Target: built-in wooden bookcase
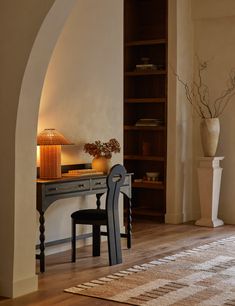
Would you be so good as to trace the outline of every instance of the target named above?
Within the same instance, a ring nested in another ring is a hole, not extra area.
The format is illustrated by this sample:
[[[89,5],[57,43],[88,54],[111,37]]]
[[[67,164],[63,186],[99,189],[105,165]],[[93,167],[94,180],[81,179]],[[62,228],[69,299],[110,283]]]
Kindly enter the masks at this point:
[[[167,0],[124,0],[124,162],[127,172],[134,172],[133,185],[133,215],[139,215],[143,217],[154,217],[159,220],[164,220],[165,209],[166,205],[166,161],[167,111]],[[147,172],[159,172],[159,181],[148,181],[145,176]],[[157,119],[150,123],[141,123],[140,119]]]

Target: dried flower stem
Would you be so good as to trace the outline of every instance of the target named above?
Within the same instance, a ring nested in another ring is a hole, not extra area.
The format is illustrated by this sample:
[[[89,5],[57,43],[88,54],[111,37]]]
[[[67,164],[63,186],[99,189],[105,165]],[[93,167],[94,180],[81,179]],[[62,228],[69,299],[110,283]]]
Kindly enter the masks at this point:
[[[227,106],[230,100],[235,93],[235,70],[233,69],[229,74],[228,84],[227,89],[224,90],[221,95],[217,98],[211,103],[209,95],[209,89],[207,85],[203,83],[203,79],[202,75],[206,70],[208,66],[208,61],[201,61],[196,55],[198,63],[198,70],[197,77],[192,84],[185,82],[180,78],[178,74],[174,72],[179,82],[184,86],[185,92],[186,97],[189,102],[200,118],[215,118],[220,116],[223,112]]]

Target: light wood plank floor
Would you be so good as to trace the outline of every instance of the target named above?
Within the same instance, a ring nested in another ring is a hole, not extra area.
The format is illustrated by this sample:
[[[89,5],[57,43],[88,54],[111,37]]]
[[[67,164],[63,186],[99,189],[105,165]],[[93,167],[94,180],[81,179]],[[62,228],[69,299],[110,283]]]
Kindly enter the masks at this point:
[[[195,246],[200,245],[235,234],[235,226],[228,225],[214,229],[194,226],[189,224],[177,225],[167,225],[159,224],[149,221],[147,222],[139,222],[134,225],[133,232],[133,246],[131,250],[126,249],[125,239],[123,239],[123,264],[110,267],[108,264],[107,247],[105,241],[102,245],[101,256],[93,258],[91,255],[91,247],[80,248],[77,254],[78,258],[76,263],[70,263],[70,253],[69,251],[47,257],[46,273],[39,275],[39,291],[14,299],[8,299],[0,300],[0,306],[25,306],[29,305],[46,306],[50,305],[69,306],[75,305],[84,306],[119,306],[122,304],[109,301],[64,293],[63,289],[115,272],[133,265],[142,263]]]

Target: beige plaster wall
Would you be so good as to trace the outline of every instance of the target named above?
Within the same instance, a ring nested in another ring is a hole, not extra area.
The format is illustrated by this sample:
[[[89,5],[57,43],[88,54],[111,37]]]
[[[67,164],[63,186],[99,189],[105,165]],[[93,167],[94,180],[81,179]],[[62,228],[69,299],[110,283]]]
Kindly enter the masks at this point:
[[[8,0],[2,0],[0,3],[0,18],[1,22],[0,33],[1,40],[0,57],[1,68],[0,71],[0,118],[1,148],[1,157],[0,161],[1,173],[1,178],[0,191],[1,195],[0,212],[0,240],[1,250],[0,273],[0,295],[11,296],[15,294],[17,283],[21,279],[31,279],[32,282],[31,287],[35,287],[36,283],[35,272],[35,268],[32,269],[33,258],[28,258],[27,252],[25,252],[25,260],[29,265],[25,268],[24,275],[18,275],[16,271],[18,263],[13,264],[15,260],[15,252],[17,252],[19,246],[15,238],[16,228],[16,221],[18,217],[15,212],[15,136],[17,109],[19,99],[21,84],[26,65],[35,37],[44,18],[54,1],[54,0],[43,1],[35,0],[30,1],[24,0],[20,1]],[[21,241],[22,253],[24,250],[25,242]],[[22,215],[18,218],[22,218],[19,222],[23,224],[23,220]],[[19,264],[24,265],[24,260]],[[37,6],[37,10],[33,9]]]
[[[192,79],[193,67],[193,27],[191,13],[191,1],[185,0],[169,0],[168,27],[168,39],[169,43],[168,50],[168,68],[169,72],[168,79],[168,133],[167,150],[168,154],[167,177],[167,210],[165,218],[167,223],[179,223],[193,219],[192,192],[192,147],[193,119],[190,108],[185,98],[183,87],[177,82],[174,72],[178,74],[184,79]]]
[[[230,70],[235,68],[235,62],[234,58],[235,50],[235,42],[234,38],[235,32],[235,1],[231,0],[216,1],[214,0],[193,0],[193,6],[195,33],[195,52],[203,59],[209,60],[209,66],[207,75],[205,79],[210,89],[211,100],[219,96],[226,87],[226,84]],[[235,157],[234,153],[235,145],[234,135],[235,123],[234,119],[235,107],[235,97],[233,97],[228,107],[220,118],[221,128],[220,138],[217,155],[226,157],[221,164],[223,168],[220,202],[219,215],[225,222],[235,224],[235,207],[234,203],[235,193]],[[201,155],[201,147],[198,129],[198,121],[195,125],[195,158]]]
[[[184,89],[181,84],[177,82],[177,120],[178,135],[177,150],[179,154],[178,157],[178,164],[177,168],[179,177],[181,177],[181,183],[178,190],[179,197],[179,201],[182,201],[183,221],[188,221],[193,219],[195,214],[195,207],[193,207],[192,195],[193,173],[193,126],[194,118],[191,107],[185,97]],[[194,41],[191,0],[183,0],[177,1],[178,9],[177,18],[178,22],[177,31],[178,32],[177,39],[177,56],[178,60],[177,65],[177,74],[181,76],[184,79],[191,80],[193,76],[193,63]]]
[[[73,142],[75,146],[63,147],[62,152],[62,164],[91,162],[92,157],[82,152],[83,144],[98,139],[106,141],[113,137],[117,138],[123,147],[123,98],[123,1],[109,0],[81,0],[76,2],[73,11],[68,20],[58,41],[48,68],[41,99],[38,126],[38,131],[51,127],[57,129]],[[72,212],[82,207],[94,206],[95,196],[62,200],[51,206],[46,213],[46,242],[71,237],[70,216]],[[123,161],[123,153],[113,155],[112,164]],[[70,244],[55,248],[47,248],[48,253],[70,248]],[[80,234],[91,230],[87,227],[80,228]]]

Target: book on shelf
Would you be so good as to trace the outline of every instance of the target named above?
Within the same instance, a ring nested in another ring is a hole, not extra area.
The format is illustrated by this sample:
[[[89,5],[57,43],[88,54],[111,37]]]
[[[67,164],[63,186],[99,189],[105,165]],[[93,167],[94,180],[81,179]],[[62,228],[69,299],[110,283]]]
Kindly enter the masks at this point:
[[[163,181],[157,180],[153,180],[155,181],[148,180],[144,178],[142,179],[134,179],[134,183],[140,183],[155,184],[159,184],[159,185],[163,184]]]
[[[165,66],[164,65],[146,64],[136,64],[135,67],[136,71],[154,70],[164,70],[165,68]]]
[[[136,64],[136,70],[139,71],[152,70],[156,70],[157,68],[157,66],[153,64]]]
[[[163,125],[163,120],[159,119],[151,119],[141,118],[143,119],[139,119],[135,124],[135,126],[158,126]]]

